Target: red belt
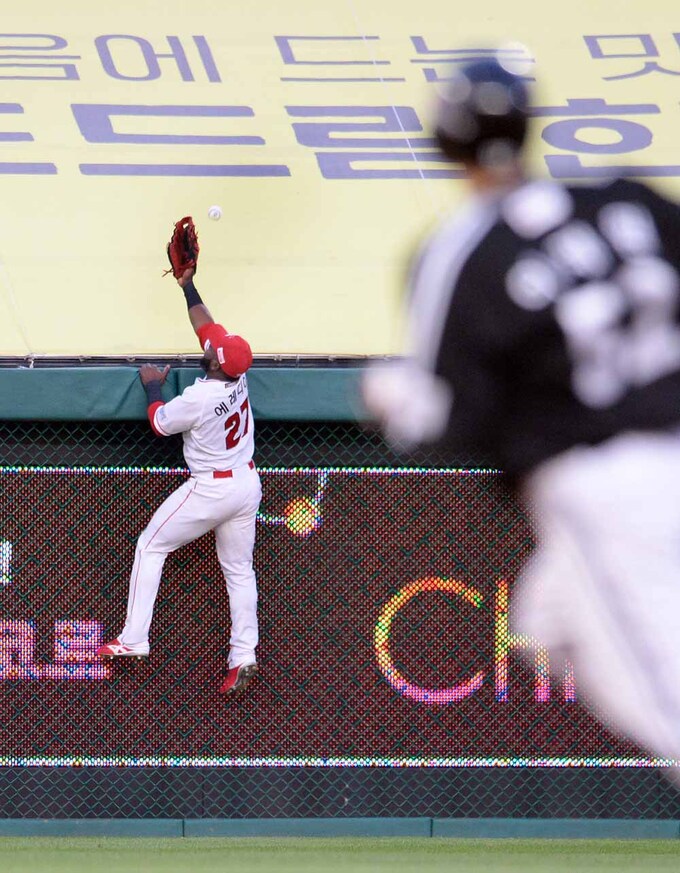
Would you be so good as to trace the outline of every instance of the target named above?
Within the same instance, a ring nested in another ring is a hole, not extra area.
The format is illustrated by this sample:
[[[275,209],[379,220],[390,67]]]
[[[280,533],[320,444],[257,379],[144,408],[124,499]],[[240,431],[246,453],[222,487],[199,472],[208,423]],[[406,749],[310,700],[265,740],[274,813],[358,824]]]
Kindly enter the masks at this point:
[[[226,478],[233,478],[233,470],[227,470],[225,471],[213,471],[213,478],[217,479]],[[254,462],[251,460],[248,464],[249,469],[254,469],[255,467]]]

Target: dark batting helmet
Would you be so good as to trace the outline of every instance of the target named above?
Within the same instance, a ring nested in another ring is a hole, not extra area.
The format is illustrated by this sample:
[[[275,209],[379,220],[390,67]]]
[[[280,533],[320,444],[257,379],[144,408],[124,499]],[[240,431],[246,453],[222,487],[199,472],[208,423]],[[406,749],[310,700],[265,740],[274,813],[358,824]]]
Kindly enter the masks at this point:
[[[483,165],[503,163],[515,156],[522,146],[526,134],[528,110],[528,92],[525,83],[496,60],[486,59],[472,62],[458,69],[440,97],[435,119],[434,132],[440,148],[451,160]]]

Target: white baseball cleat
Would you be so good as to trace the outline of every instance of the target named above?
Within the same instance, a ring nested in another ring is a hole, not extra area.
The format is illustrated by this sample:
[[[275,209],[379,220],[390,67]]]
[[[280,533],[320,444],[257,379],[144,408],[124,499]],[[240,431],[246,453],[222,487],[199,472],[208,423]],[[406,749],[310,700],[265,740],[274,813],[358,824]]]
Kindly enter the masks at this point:
[[[123,657],[136,658],[140,660],[146,660],[149,655],[149,644],[142,644],[128,645],[122,644],[117,638],[97,648],[96,655],[102,658],[109,659]]]

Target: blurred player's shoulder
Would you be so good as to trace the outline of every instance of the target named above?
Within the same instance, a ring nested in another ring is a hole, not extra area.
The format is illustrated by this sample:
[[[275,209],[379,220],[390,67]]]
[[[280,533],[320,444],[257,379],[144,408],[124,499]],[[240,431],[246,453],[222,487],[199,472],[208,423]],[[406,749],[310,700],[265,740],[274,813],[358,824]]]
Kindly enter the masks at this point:
[[[503,198],[501,212],[503,220],[518,237],[530,241],[543,236],[568,220],[573,212],[573,202],[568,189],[550,180],[534,179],[525,182]]]
[[[569,189],[575,203],[576,215],[591,221],[623,256],[636,252],[659,253],[676,264],[680,264],[680,204],[665,193],[645,183],[624,177],[611,180],[607,185],[596,187],[574,186]]]
[[[447,275],[451,278],[484,238],[487,233],[499,220],[499,207],[497,199],[482,197],[468,199],[465,204],[433,224],[429,231],[417,240],[408,262],[407,285],[412,294],[421,286],[435,280],[443,280]]]
[[[406,251],[403,262],[402,279],[401,287],[408,293],[412,292],[425,259],[435,237],[444,221],[440,215],[434,216],[421,227],[414,235]]]
[[[666,204],[673,208],[679,208],[677,201],[668,192],[664,191],[653,185],[624,176],[620,176],[603,180],[600,184],[570,184],[566,189],[577,203],[591,202],[595,203],[612,202],[616,201],[637,203],[651,207],[660,206]]]

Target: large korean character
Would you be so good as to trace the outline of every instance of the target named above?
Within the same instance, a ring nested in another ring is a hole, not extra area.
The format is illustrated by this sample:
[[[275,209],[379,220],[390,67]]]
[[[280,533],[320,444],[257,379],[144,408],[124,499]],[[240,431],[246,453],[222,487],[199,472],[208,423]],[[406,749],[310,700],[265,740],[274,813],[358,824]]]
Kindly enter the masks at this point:
[[[0,79],[66,81],[79,79],[79,75],[74,61],[79,60],[81,56],[63,53],[68,44],[64,38],[53,34],[0,34]]]
[[[197,158],[195,162],[178,164],[163,162],[157,150],[169,145],[181,145],[189,147],[212,146],[265,146],[265,140],[260,136],[243,130],[242,125],[249,127],[248,120],[254,117],[253,108],[246,106],[237,106],[102,104],[73,104],[71,108],[82,135],[89,142],[115,145],[114,154],[119,157],[122,145],[155,147],[144,151],[145,162],[135,161],[123,161],[80,164],[80,170],[85,175],[116,176],[217,176],[256,177],[289,176],[291,172],[286,165],[243,161],[226,164],[207,163]],[[183,119],[188,117],[195,118],[197,128],[201,119],[235,119],[241,131],[222,134],[172,133],[173,119]],[[166,119],[169,131],[165,133],[144,133],[144,119],[161,118]],[[140,119],[140,133],[128,132],[118,132],[113,124],[119,118],[127,120],[134,118]]]
[[[120,80],[141,82],[157,80],[164,75],[169,75],[172,70],[185,82],[196,81],[195,70],[212,83],[222,82],[213,53],[205,36],[200,35],[191,37],[193,44],[188,50],[178,36],[166,36],[167,49],[157,51],[147,39],[135,35],[115,34],[99,35],[95,40],[95,45],[104,70],[108,76]]]
[[[630,61],[631,71],[602,77],[605,81],[634,78],[655,73],[670,76],[680,76],[680,70],[663,66],[653,59],[661,57],[652,34],[639,34],[607,34],[585,35],[584,39],[591,58],[600,61],[617,61],[615,69],[621,69],[624,62]],[[677,50],[680,34],[674,34]],[[609,69],[614,68],[610,62]]]
[[[618,165],[611,162],[611,155],[630,155],[648,148],[653,144],[653,134],[648,116],[659,116],[660,110],[656,104],[608,104],[603,98],[568,99],[565,106],[536,107],[533,111],[534,116],[561,119],[548,122],[541,134],[544,141],[555,148],[571,154],[545,154],[545,161],[553,178],[608,178],[619,175],[650,176],[680,176],[680,165],[622,163]],[[583,165],[582,156],[609,156],[605,165]]]
[[[314,149],[316,158],[323,177],[329,179],[399,179],[454,178],[462,176],[463,172],[444,167],[436,169],[426,165],[445,164],[445,159],[431,138],[422,136],[422,126],[414,108],[401,106],[287,106],[287,111],[290,117],[310,119],[293,123],[297,143]]]
[[[379,56],[379,48],[376,43],[381,37],[374,35],[351,35],[347,36],[319,35],[292,36],[288,35],[275,35],[275,41],[284,64],[288,67],[300,67],[304,69],[290,70],[298,74],[282,76],[280,81],[295,82],[330,82],[365,83],[404,82],[406,78],[383,75],[377,68],[391,65],[391,62]]]

